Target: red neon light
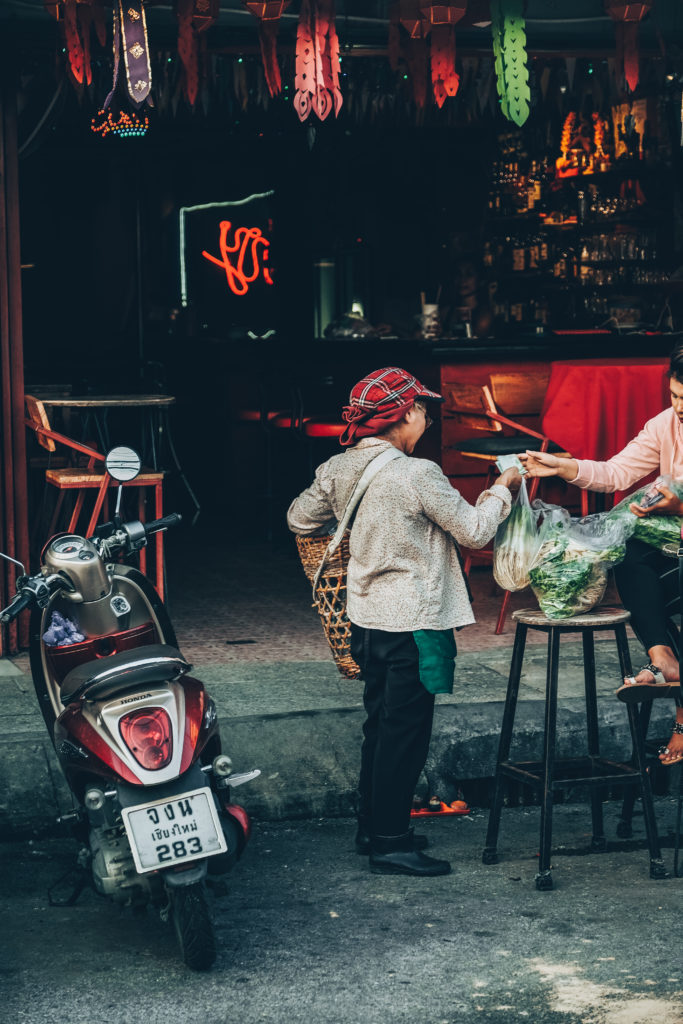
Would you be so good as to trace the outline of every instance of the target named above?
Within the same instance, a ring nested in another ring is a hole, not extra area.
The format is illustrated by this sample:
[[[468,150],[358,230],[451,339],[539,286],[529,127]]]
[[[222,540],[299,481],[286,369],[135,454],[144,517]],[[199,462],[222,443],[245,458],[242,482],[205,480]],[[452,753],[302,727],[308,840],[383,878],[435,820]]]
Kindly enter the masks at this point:
[[[235,229],[232,244],[228,244],[228,234],[233,224],[229,221],[221,221],[219,243],[221,258],[214,257],[206,251],[202,251],[203,257],[225,270],[228,285],[235,295],[245,295],[248,291],[249,287],[261,273],[266,284],[273,285],[272,275],[266,264],[268,259],[269,241],[259,228],[240,227]],[[251,262],[251,274],[245,270],[245,262],[249,258]],[[231,261],[231,254],[236,254],[236,266]],[[261,262],[259,262],[259,247],[262,247]]]

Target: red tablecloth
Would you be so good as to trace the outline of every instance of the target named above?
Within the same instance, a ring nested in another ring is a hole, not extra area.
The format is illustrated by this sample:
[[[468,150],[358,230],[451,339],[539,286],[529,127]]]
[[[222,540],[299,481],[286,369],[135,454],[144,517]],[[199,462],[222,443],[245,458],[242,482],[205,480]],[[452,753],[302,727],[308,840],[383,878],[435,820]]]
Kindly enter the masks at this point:
[[[659,358],[646,358],[556,361],[551,364],[551,375],[541,416],[543,432],[576,458],[604,461],[616,454],[641,430],[646,421],[670,405],[667,359]]]

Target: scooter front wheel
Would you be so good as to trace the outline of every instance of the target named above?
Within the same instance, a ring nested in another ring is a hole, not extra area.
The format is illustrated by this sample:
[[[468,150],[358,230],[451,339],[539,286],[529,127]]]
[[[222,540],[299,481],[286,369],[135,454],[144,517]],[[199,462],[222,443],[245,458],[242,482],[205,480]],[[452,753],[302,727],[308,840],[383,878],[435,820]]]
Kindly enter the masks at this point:
[[[183,887],[174,887],[169,893],[173,926],[185,964],[193,970],[208,970],[215,961],[217,952],[213,925],[206,900],[202,882]]]

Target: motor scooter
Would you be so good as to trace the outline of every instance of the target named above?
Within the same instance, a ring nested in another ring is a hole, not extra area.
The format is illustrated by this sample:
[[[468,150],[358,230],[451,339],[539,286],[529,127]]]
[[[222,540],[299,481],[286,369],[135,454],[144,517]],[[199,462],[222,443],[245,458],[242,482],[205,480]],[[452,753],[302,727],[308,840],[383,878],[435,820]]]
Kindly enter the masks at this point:
[[[75,810],[61,817],[81,843],[78,860],[83,878],[91,877],[96,891],[123,905],[140,908],[152,903],[173,926],[185,964],[196,970],[207,970],[216,958],[216,944],[205,892],[205,876],[229,871],[244,849],[250,833],[250,820],[243,808],[231,802],[231,790],[259,775],[259,769],[235,775],[230,757],[222,751],[215,703],[181,654],[165,606],[145,575],[120,560],[142,549],[150,535],[180,523],[180,515],[172,514],[149,523],[121,520],[122,481],[133,479],[140,470],[140,459],[132,449],[120,447],[107,454],[106,471],[120,483],[114,518],[98,527],[93,537],[59,533],[43,547],[40,570],[30,577],[12,557],[1,555],[21,568],[15,599],[0,614],[0,624],[8,624],[24,609],[30,609],[30,665],[40,709],[74,800]]]

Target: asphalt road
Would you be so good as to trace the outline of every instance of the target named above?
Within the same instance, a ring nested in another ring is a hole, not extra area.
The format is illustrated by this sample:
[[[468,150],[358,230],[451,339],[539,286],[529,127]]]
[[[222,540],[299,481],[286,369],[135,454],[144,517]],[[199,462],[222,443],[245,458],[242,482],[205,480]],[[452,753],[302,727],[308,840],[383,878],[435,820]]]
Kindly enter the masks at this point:
[[[352,849],[353,824],[343,819],[258,825],[244,858],[211,900],[220,946],[218,961],[210,974],[193,974],[180,963],[171,931],[152,911],[136,917],[86,890],[73,908],[50,908],[46,889],[70,864],[74,848],[69,840],[4,844],[1,872],[0,1013],[4,1021],[37,1024],[254,1024],[258,1022],[330,1024],[514,1024],[676,1024],[683,1021],[683,971],[681,933],[683,879],[649,881],[647,855],[641,841],[615,842],[605,854],[585,854],[591,815],[583,803],[556,807],[553,893],[535,891],[538,809],[507,809],[502,817],[500,865],[484,867],[480,862],[487,814],[425,822],[433,851],[453,859],[452,875],[432,880],[373,875]],[[658,802],[658,817],[670,867],[674,802],[665,797]],[[612,836],[618,806],[609,805],[606,819]]]

